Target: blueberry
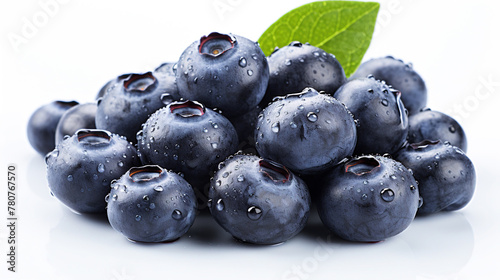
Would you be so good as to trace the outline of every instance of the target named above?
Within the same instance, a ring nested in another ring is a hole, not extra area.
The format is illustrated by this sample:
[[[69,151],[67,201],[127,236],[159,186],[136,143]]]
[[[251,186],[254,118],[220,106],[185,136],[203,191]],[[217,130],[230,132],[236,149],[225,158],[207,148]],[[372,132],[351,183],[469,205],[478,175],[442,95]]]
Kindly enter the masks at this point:
[[[74,106],[66,111],[62,116],[59,121],[56,128],[55,141],[56,145],[62,141],[65,136],[69,137],[77,131],[81,129],[95,129],[95,119],[97,108],[96,103],[87,103]]]
[[[139,161],[134,147],[122,137],[104,130],[90,129],[77,131],[74,135],[61,141],[52,152],[46,155],[47,173],[47,180],[52,194],[65,205],[74,211],[80,213],[104,213],[106,205],[105,197],[109,192],[110,182],[118,178],[133,166],[138,165]]]
[[[174,172],[170,172],[156,165],[148,165],[150,166],[133,167],[117,180],[111,184],[112,189],[106,199],[108,201],[107,208],[108,219],[112,227],[132,241],[147,242],[160,242],[173,241],[179,238],[187,232],[194,222],[196,214],[196,199],[192,188],[183,178]]]
[[[103,86],[101,88],[95,98],[97,100],[98,100],[103,97],[107,92],[111,91],[125,79],[129,78],[133,73],[128,73],[120,75],[119,76],[115,78],[110,80]]]
[[[274,244],[286,241],[299,233],[304,227],[309,216],[310,206],[310,196],[305,183],[291,172],[283,165],[254,156],[237,154],[222,163],[212,179],[209,193],[210,203],[210,211],[216,222],[235,238],[245,242],[257,244]]]
[[[408,141],[411,143],[417,143],[426,140],[441,140],[441,142],[448,142],[452,145],[457,147],[466,153],[467,147],[467,140],[466,135],[461,125],[452,117],[444,113],[427,109],[413,115],[409,116],[409,124]]]
[[[476,176],[473,164],[461,149],[446,143],[439,141],[430,141],[426,140],[421,142],[408,144],[406,148],[398,152],[395,157],[398,161],[402,162],[405,166],[413,171],[415,179],[419,182],[419,188],[423,203],[417,212],[422,215],[435,213],[441,211],[451,211],[458,210],[466,206],[472,198],[475,188]]]
[[[187,181],[198,189],[209,183],[210,176],[216,168],[218,163],[228,156],[236,152],[238,147],[237,133],[231,123],[222,115],[195,101],[181,101],[172,103],[153,114],[145,123],[142,130],[138,134],[138,148],[143,164],[156,164],[168,169],[183,173]]]
[[[395,152],[403,146],[406,140],[408,132],[408,118],[406,109],[401,100],[401,93],[387,85],[382,81],[376,80],[372,77],[351,80],[338,89],[334,96],[338,100],[343,103],[354,116],[357,121],[357,143],[354,154],[359,155],[364,154],[387,153],[391,154]]]
[[[54,101],[40,107],[32,113],[27,125],[27,135],[30,145],[40,154],[44,156],[55,148],[55,134],[57,125],[63,114],[70,108],[79,104],[77,101]]]
[[[129,141],[136,142],[136,133],[141,129],[141,125],[145,122],[152,113],[173,101],[178,99],[175,85],[171,79],[165,79],[166,75],[149,72],[141,74],[131,74],[118,80],[102,98],[98,102],[98,106],[96,116],[96,128],[103,129],[126,137]]]
[[[279,162],[294,171],[301,174],[309,174],[321,172],[335,165],[345,157],[352,155],[356,142],[356,129],[354,120],[344,105],[331,96],[319,93],[311,88],[307,88],[302,92],[277,99],[260,114],[255,132],[256,148],[259,154],[264,158]]]
[[[413,220],[416,214],[419,202],[419,194],[417,183],[409,170],[400,163],[387,157],[370,155],[351,158],[327,172],[321,187],[317,202],[318,212],[322,221],[326,227],[341,238],[352,241],[367,242],[377,242],[399,234],[407,228]]]
[[[420,75],[414,70],[412,64],[406,64],[401,60],[390,56],[372,59],[361,64],[355,73],[350,77],[351,79],[367,77],[369,75],[373,75],[376,79],[383,80],[397,89],[401,91],[403,101],[410,114],[418,113],[421,109],[425,108],[427,103],[427,89],[424,81]]]
[[[261,104],[264,108],[276,96],[283,96],[287,94],[299,92],[308,87],[333,95],[338,88],[347,81],[343,68],[333,54],[328,53],[321,49],[307,43],[303,44],[295,41],[284,47],[275,50],[268,58],[270,75],[268,87],[264,98]]]
[[[264,96],[269,77],[269,71],[267,59],[257,43],[240,36],[215,33],[203,37],[199,40],[192,43],[182,54],[179,60],[176,75],[180,95],[185,99],[198,101],[210,108],[220,109],[225,116],[231,116],[242,115],[257,106]]]

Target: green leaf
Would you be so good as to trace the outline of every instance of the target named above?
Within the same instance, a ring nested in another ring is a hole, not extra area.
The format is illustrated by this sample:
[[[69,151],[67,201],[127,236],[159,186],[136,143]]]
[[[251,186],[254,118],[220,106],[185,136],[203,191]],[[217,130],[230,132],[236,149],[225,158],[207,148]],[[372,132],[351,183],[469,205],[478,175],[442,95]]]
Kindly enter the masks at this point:
[[[263,33],[258,41],[265,54],[269,56],[276,47],[283,47],[293,41],[308,42],[313,45],[335,55],[343,67],[347,78],[357,69],[371,41],[380,4],[372,2],[338,1],[319,1],[304,5],[292,10],[280,18]]]

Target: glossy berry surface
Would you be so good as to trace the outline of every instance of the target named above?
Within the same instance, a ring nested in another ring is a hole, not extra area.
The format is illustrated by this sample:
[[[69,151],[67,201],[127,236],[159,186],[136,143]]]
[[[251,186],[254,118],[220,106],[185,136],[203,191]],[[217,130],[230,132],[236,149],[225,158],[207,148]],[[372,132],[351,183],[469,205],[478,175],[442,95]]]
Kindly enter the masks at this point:
[[[64,113],[71,108],[79,104],[77,101],[54,101],[53,102],[43,105],[33,112],[28,121],[27,128],[27,135],[30,145],[40,154],[44,156],[55,148],[55,134],[58,123]]]
[[[66,206],[78,213],[101,213],[105,212],[106,203],[104,199],[109,192],[110,182],[118,178],[133,166],[139,164],[135,148],[122,137],[103,130],[78,130],[74,135],[61,141],[54,150],[46,156],[47,178],[51,193]]]
[[[291,93],[301,92],[305,87],[311,87],[329,94],[333,95],[338,88],[347,81],[343,68],[333,54],[328,53],[321,49],[307,43],[303,44],[299,42],[292,42],[287,46],[277,49],[268,57],[270,76],[265,98],[261,104],[264,108],[275,96],[284,96]]]
[[[231,34],[227,35],[214,32],[192,43],[182,54],[178,62],[176,76],[180,95],[185,99],[199,101],[209,108],[218,108],[226,116],[232,116],[241,115],[249,111],[259,104],[265,93],[269,78],[269,71],[267,59],[257,43],[243,37]]]
[[[349,159],[326,173],[317,200],[318,212],[322,221],[326,227],[341,238],[352,241],[369,242],[381,241],[400,233],[408,227],[415,217],[419,203],[419,194],[417,183],[409,170],[400,163],[387,157],[377,156],[362,156]]]
[[[97,108],[97,103],[86,103],[74,106],[66,111],[62,116],[59,121],[56,128],[55,137],[55,143],[56,145],[62,141],[65,136],[71,136],[77,131],[81,129],[95,129],[95,119]]]
[[[353,115],[357,122],[357,143],[354,154],[358,155],[365,154],[382,154],[387,153],[392,154],[402,147],[406,140],[408,132],[408,116],[399,91],[392,88],[383,82],[372,78],[352,79],[337,90],[334,97],[344,104]]]
[[[424,110],[409,117],[409,124],[408,141],[411,143],[417,143],[425,140],[429,140],[433,141],[438,140],[442,142],[449,142],[450,144],[459,148],[466,153],[467,149],[467,140],[465,132],[461,125],[456,120],[450,116],[441,112],[429,110]]]
[[[446,143],[439,141],[426,141],[410,144],[404,149],[398,152],[395,158],[413,171],[415,179],[419,182],[419,188],[423,203],[419,209],[417,214],[430,214],[442,211],[452,211],[460,209],[466,206],[472,198],[475,190],[476,174],[473,164],[461,149]]]
[[[412,64],[407,64],[402,61],[391,56],[387,56],[388,57],[375,58],[362,63],[357,70],[351,77],[351,79],[360,78],[364,78],[372,74],[376,79],[383,80],[388,84],[401,91],[403,103],[408,110],[410,115],[418,112],[427,106],[427,90],[425,82],[422,78],[413,68]]]
[[[354,120],[344,105],[334,98],[328,95],[319,93],[310,87],[300,93],[291,94],[276,100],[264,110],[258,118],[257,127],[255,131],[256,148],[259,154],[264,158],[281,163],[297,173],[306,174],[318,173],[334,166],[344,158],[351,155],[356,144],[356,129]]]
[[[218,163],[237,151],[238,139],[236,131],[230,122],[222,115],[210,109],[204,107],[201,103],[192,101],[179,101],[170,104],[152,115],[145,123],[142,130],[138,135],[138,148],[143,164],[156,164],[168,169],[183,173],[187,181],[197,188],[209,183],[209,179],[212,173],[216,168]]]
[[[170,84],[173,81],[162,79],[160,75],[156,75],[150,72],[139,74],[133,74],[121,79],[107,90],[109,90],[98,102],[96,117],[96,128],[103,129],[124,136],[130,141],[136,142],[136,133],[141,129],[141,125],[147,120],[150,115],[167,104],[178,98],[173,91],[169,91],[167,88],[175,86]]]
[[[310,206],[310,196],[304,182],[282,165],[251,155],[241,155],[237,154],[223,162],[211,181],[211,185],[209,193],[210,211],[216,222],[235,238],[245,242],[257,244],[274,244],[286,241],[299,233],[304,227],[309,216]]]
[[[180,176],[174,172],[170,172],[156,165],[148,165],[150,166],[133,167],[117,180],[112,183],[110,192],[106,199],[108,203],[107,208],[108,219],[112,227],[132,241],[147,242],[160,242],[173,241],[179,238],[187,232],[194,222],[197,206],[194,192],[191,186]]]

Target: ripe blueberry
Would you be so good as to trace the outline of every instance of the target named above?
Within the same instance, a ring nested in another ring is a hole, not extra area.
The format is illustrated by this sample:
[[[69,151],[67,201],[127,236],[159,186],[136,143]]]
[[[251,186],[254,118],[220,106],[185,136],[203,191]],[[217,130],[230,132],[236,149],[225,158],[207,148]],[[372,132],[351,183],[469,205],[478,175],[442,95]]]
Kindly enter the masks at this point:
[[[389,158],[380,156],[359,156],[347,160],[328,172],[321,186],[317,204],[319,216],[326,227],[341,238],[352,241],[369,242],[381,241],[398,234],[406,229],[413,220],[416,214],[419,202],[419,194],[416,181],[408,169],[398,162]]]
[[[194,192],[190,185],[180,176],[174,172],[170,172],[156,165],[133,167],[117,180],[111,184],[112,189],[106,198],[108,219],[112,227],[132,241],[147,242],[157,242],[174,241],[186,233],[194,222],[197,205]]]
[[[90,129],[77,131],[74,135],[61,141],[54,150],[46,155],[47,173],[47,180],[52,194],[65,205],[74,211],[80,213],[98,213],[105,212],[106,203],[104,198],[109,192],[110,182],[118,178],[133,166],[138,165],[139,161],[136,155],[136,149],[122,137],[103,130]]]
[[[176,76],[180,95],[185,99],[198,101],[210,108],[219,108],[225,116],[231,116],[242,115],[257,106],[264,96],[269,77],[269,71],[267,59],[257,43],[241,36],[221,34],[214,32],[207,36],[203,36],[200,40],[193,42],[182,54],[178,62]]]
[[[338,89],[334,96],[338,100],[343,103],[354,116],[357,121],[357,145],[354,154],[359,155],[364,154],[387,153],[392,154],[402,147],[406,140],[408,129],[408,118],[407,113],[402,101],[400,92],[385,84],[385,82],[376,80],[372,77],[351,80]]]
[[[439,141],[426,141],[410,144],[396,154],[395,158],[413,171],[415,179],[419,182],[419,188],[423,203],[419,209],[417,214],[430,214],[442,211],[452,211],[460,209],[466,206],[472,198],[475,188],[476,176],[474,167],[471,161],[462,150],[449,144]]]
[[[409,124],[408,141],[411,143],[417,143],[426,140],[439,140],[442,142],[448,142],[452,145],[457,147],[466,153],[467,147],[467,140],[466,135],[461,125],[449,115],[436,111],[424,110],[409,117]]]
[[[266,94],[261,104],[264,108],[276,96],[283,96],[287,94],[299,92],[308,87],[333,95],[338,88],[346,82],[346,76],[342,67],[334,55],[330,54],[319,48],[306,43],[304,44],[294,41],[287,46],[277,49],[268,57],[270,76]]]
[[[62,141],[65,136],[69,137],[77,131],[81,129],[95,129],[95,119],[97,108],[96,103],[86,103],[77,105],[69,109],[63,114],[58,123],[56,128],[55,141],[56,145]]]
[[[262,112],[258,118],[257,127],[255,131],[256,148],[259,154],[264,158],[281,163],[297,173],[306,174],[318,173],[332,167],[346,157],[352,155],[356,142],[356,129],[354,120],[344,105],[329,95],[322,94],[311,88],[307,88],[302,92],[277,99]]]
[[[70,108],[79,104],[77,101],[54,101],[40,107],[32,113],[27,125],[27,135],[30,145],[40,154],[44,156],[49,152],[53,150],[55,146],[55,134],[57,125],[63,114]]]
[[[129,141],[136,142],[136,133],[140,130],[142,125],[152,113],[178,98],[172,88],[176,89],[172,79],[165,79],[166,75],[160,75],[149,72],[141,74],[132,74],[118,79],[117,83],[110,86],[107,93],[98,102],[96,117],[96,128],[103,129],[126,137]]]
[[[361,64],[357,70],[351,77],[351,79],[368,77],[368,75],[372,75],[377,79],[385,81],[401,92],[403,102],[408,110],[410,115],[418,112],[422,109],[426,107],[427,101],[427,89],[424,81],[420,75],[414,70],[412,64],[406,64],[401,60],[388,55],[387,57],[372,59]]]
[[[282,165],[251,155],[245,155],[237,154],[224,161],[212,179],[209,194],[209,209],[216,222],[236,239],[249,243],[260,244],[274,244],[283,242],[298,234],[304,227],[309,216],[310,206],[310,195],[304,182]]]
[[[172,103],[156,112],[145,122],[142,130],[138,134],[138,148],[143,164],[156,164],[168,169],[183,173],[187,181],[198,189],[209,183],[210,176],[220,161],[237,151],[238,143],[237,133],[231,123],[222,115],[210,109],[206,108],[201,103],[193,101],[180,101]]]

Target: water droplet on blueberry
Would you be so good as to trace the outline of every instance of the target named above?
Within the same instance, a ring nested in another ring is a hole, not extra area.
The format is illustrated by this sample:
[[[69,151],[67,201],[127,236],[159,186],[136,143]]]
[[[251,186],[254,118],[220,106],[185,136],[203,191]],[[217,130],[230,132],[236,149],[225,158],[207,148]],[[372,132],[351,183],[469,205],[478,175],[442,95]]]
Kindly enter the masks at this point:
[[[380,194],[382,199],[387,202],[390,202],[394,200],[394,194],[393,190],[392,190],[388,188],[385,188],[381,190]]]
[[[307,115],[307,119],[312,122],[316,122],[318,119],[318,115],[317,117],[316,113],[312,112],[309,112]]]
[[[240,63],[238,63],[240,67],[246,67],[247,65],[247,61],[245,57],[240,57],[239,62]]]
[[[105,166],[101,163],[99,163],[97,169],[97,170],[99,173],[103,173],[105,170]]]
[[[136,221],[140,221],[142,217],[140,216],[142,215],[136,215],[135,218]]]
[[[71,174],[67,176],[67,180],[71,182],[72,180],[73,182],[73,174],[72,176]]]
[[[164,190],[162,186],[155,186],[153,189],[158,192],[162,192]]]
[[[272,132],[277,133],[280,131],[280,126],[279,122],[276,122],[272,124],[271,128]]]
[[[216,204],[216,206],[215,206],[218,211],[223,211],[225,206],[223,200],[221,199],[219,199]]]
[[[247,209],[247,216],[252,220],[258,220],[262,215],[262,211],[259,207],[253,206],[252,206]]]
[[[177,209],[175,209],[172,213],[172,217],[174,220],[178,220],[182,219],[182,215],[183,216],[181,211]]]

